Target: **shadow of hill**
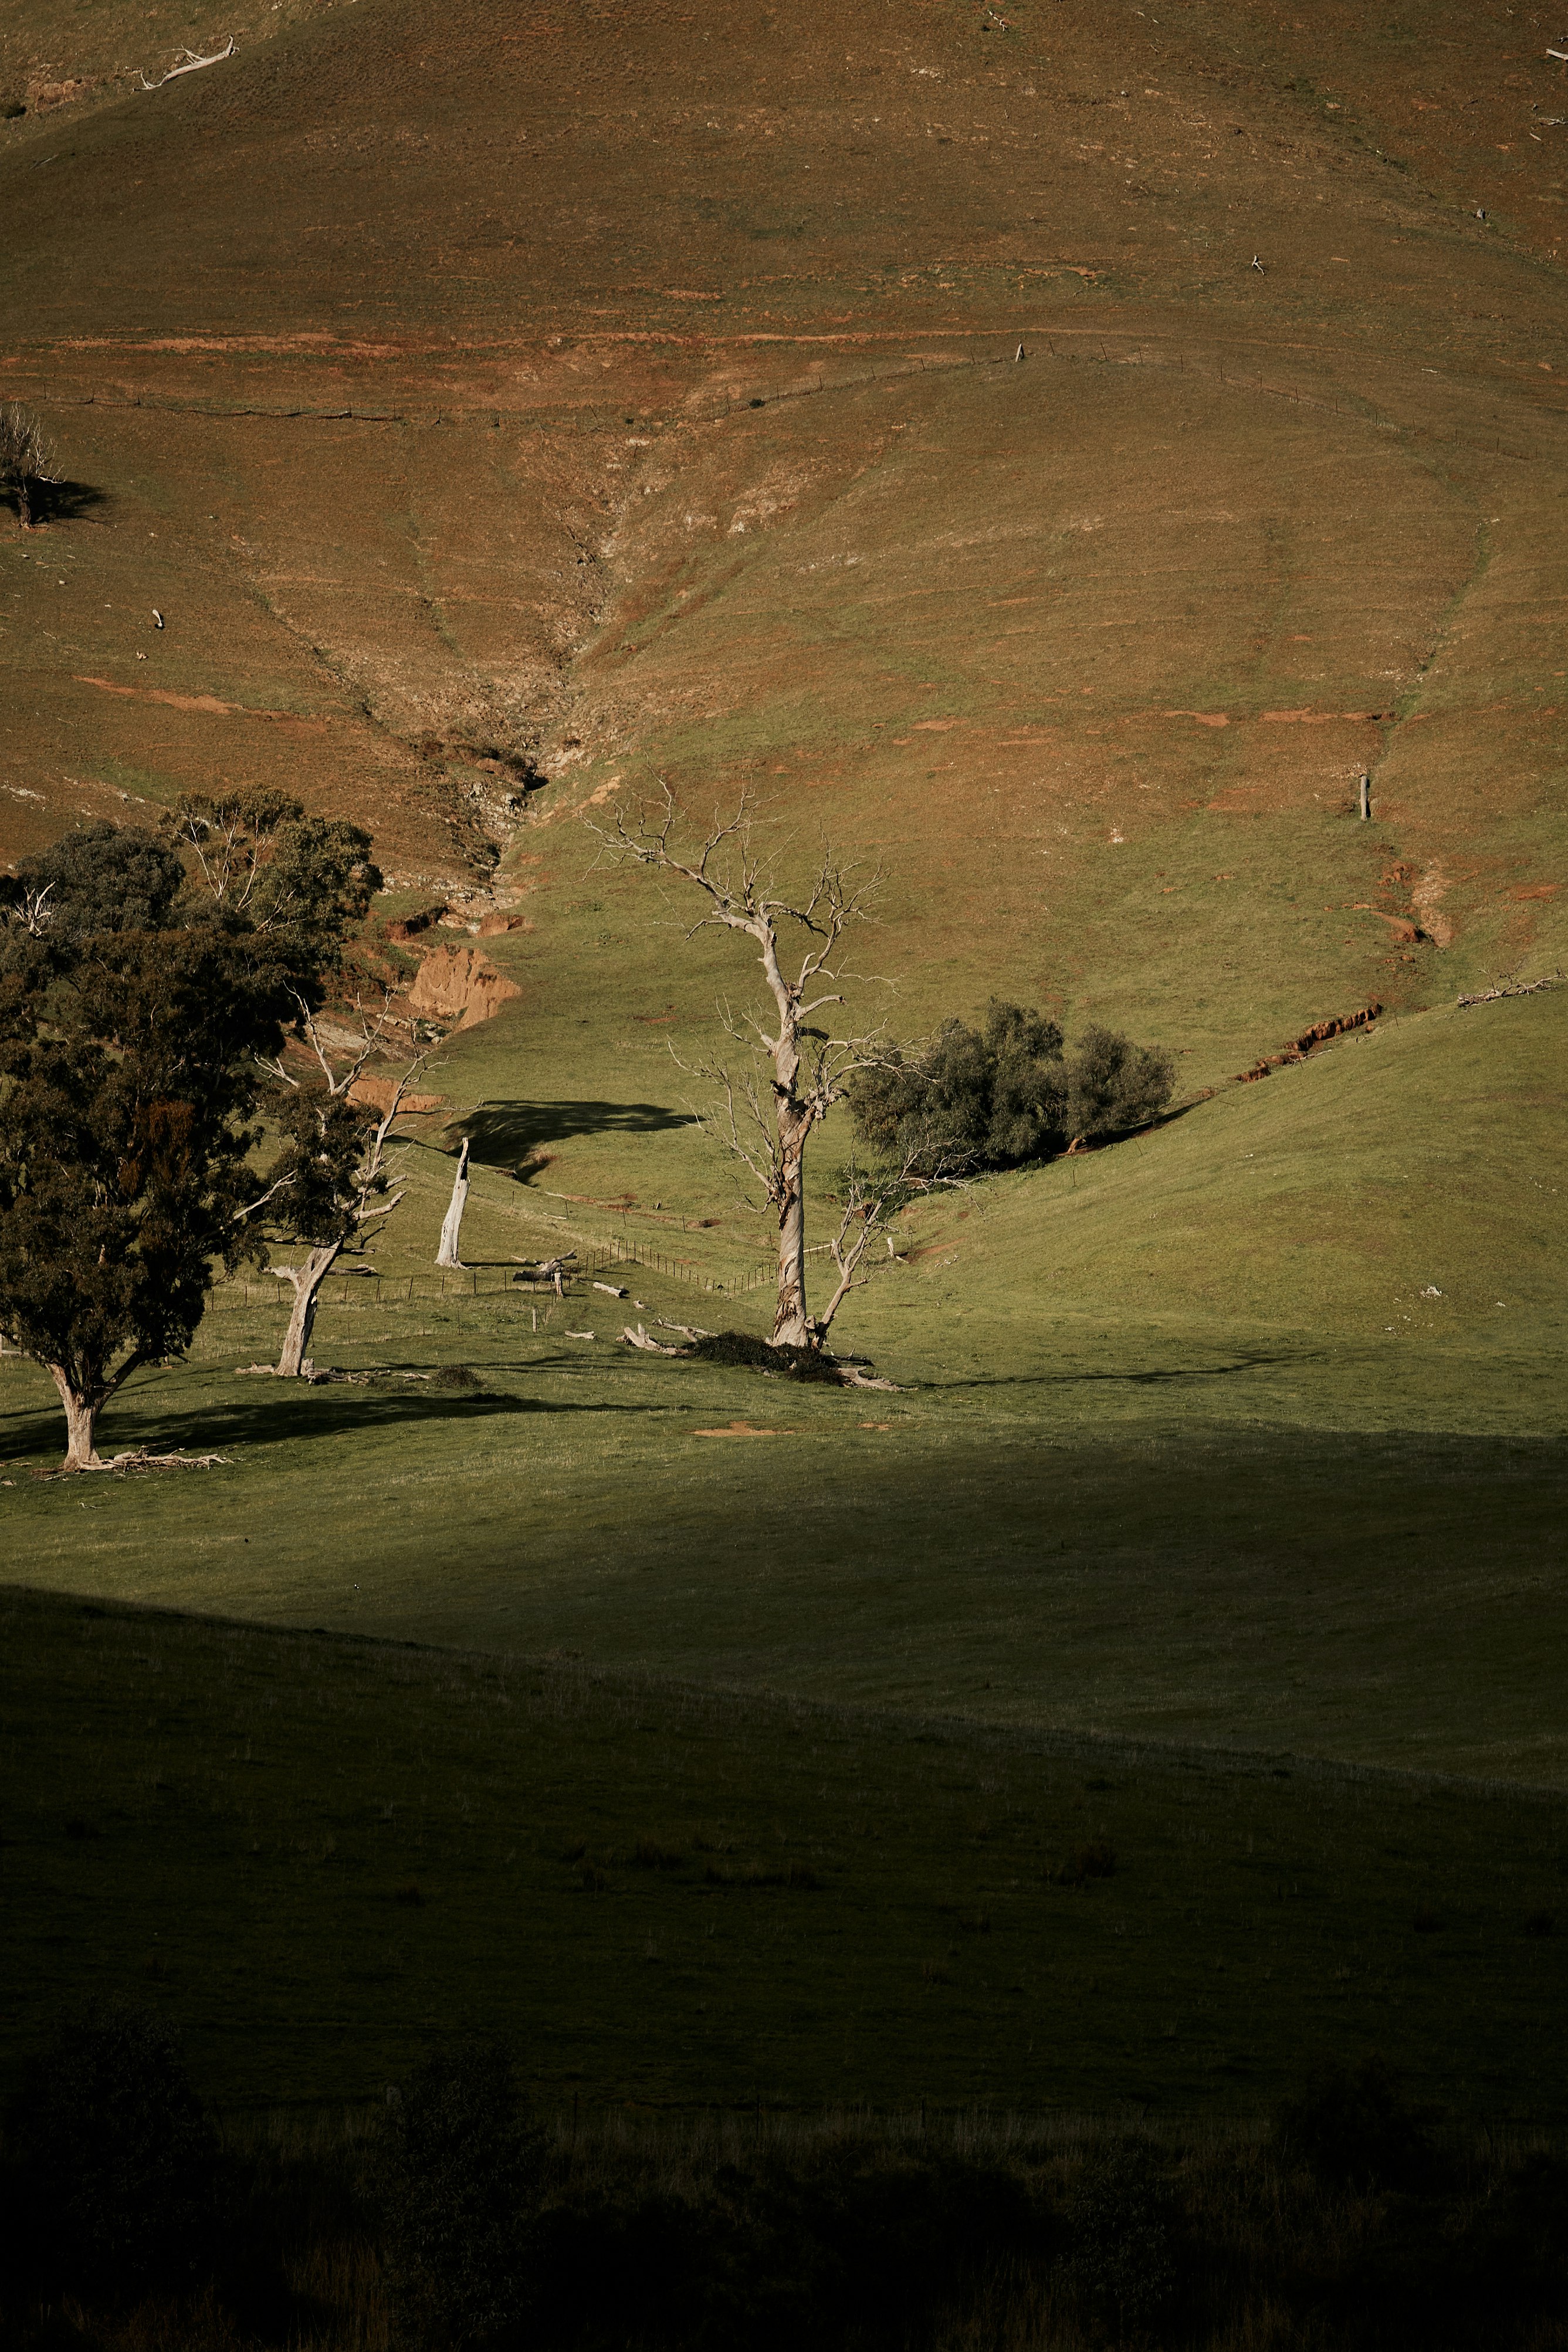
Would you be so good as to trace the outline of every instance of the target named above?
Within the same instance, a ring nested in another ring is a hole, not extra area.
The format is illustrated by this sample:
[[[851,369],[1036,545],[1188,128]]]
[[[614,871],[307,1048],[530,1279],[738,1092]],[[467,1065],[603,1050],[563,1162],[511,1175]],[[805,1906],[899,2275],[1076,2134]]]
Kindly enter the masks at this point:
[[[486,1166],[512,1168],[546,1144],[602,1134],[645,1134],[669,1131],[693,1124],[691,1114],[657,1104],[598,1101],[536,1102],[515,1100],[483,1104],[450,1132],[468,1138],[472,1159]]]

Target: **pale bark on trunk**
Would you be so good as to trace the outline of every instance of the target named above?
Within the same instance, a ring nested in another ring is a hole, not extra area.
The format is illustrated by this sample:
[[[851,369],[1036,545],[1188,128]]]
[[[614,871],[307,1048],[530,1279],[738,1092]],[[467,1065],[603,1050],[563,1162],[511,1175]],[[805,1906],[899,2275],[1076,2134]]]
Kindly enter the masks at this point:
[[[467,1166],[469,1152],[468,1139],[464,1139],[449,1206],[443,1224],[436,1262],[440,1267],[460,1267],[462,1263],[460,1253],[461,1228],[468,1189]]]
[[[277,1269],[292,1282],[296,1295],[278,1363],[274,1367],[277,1377],[302,1377],[317,1310],[319,1290],[341,1249],[341,1241],[312,1250],[301,1267]]]
[[[779,1272],[775,1326],[771,1336],[773,1345],[803,1348],[813,1344],[813,1334],[806,1310],[806,1253],[802,1155],[805,1138],[802,1133],[798,1149],[785,1155],[780,1171],[780,1197],[779,1206]]]
[[[67,1421],[68,1442],[63,1468],[78,1472],[101,1466],[95,1444],[96,1422],[105,1399],[100,1395],[83,1395],[77,1391],[62,1368],[51,1364],[48,1368],[57,1385]]]

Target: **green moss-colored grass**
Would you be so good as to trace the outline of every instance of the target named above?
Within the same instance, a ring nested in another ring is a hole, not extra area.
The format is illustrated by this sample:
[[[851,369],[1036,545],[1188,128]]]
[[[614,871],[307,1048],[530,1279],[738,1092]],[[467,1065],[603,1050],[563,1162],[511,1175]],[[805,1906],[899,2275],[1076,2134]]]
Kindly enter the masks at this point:
[[[233,1373],[276,1347],[282,1309],[219,1301],[187,1366],[143,1376],[105,1418],[104,1444],[222,1452],[226,1468],[123,1481],[37,1482],[59,1445],[52,1398],[37,1371],[5,1364],[7,1555],[28,1581],[173,1605],[532,1651],[564,1643],[594,1658],[810,1695],[1061,1725],[1551,1779],[1561,1777],[1563,1435],[1551,1102],[1546,1086],[1505,1074],[1552,1059],[1562,1000],[1546,995],[1403,1026],[1205,1104],[1142,1143],[987,1184],[913,1221],[898,1264],[846,1318],[844,1333],[899,1384],[895,1394],[810,1390],[749,1372],[637,1356],[618,1339],[627,1318],[762,1324],[768,1292],[715,1293],[636,1268],[625,1303],[581,1287],[563,1306],[515,1290],[398,1302],[420,1233],[433,1241],[451,1161],[423,1150],[383,1292],[344,1283],[319,1326],[318,1360],[415,1369],[469,1360],[491,1392],[470,1400],[407,1384],[290,1390]],[[733,1231],[681,1229],[682,1188],[711,1167],[684,1127],[574,1138],[583,1192],[599,1168],[673,1169],[672,1189],[621,1226],[721,1277],[736,1265]],[[473,1256],[533,1254],[616,1222],[608,1208],[546,1198],[485,1168]],[[1505,1181],[1489,1157],[1498,1089],[1519,1149]]]
[[[1568,1937],[1525,1931],[1563,1901],[1564,1814],[1558,1797],[1309,1767],[1279,1753],[1232,1762],[1130,1743],[1095,1743],[722,1696],[572,1665],[297,1636],[11,1593],[4,1600],[7,1923],[5,1993],[13,2051],[27,2046],[62,2000],[129,1989],[185,2025],[201,2077],[224,2099],[261,2105],[374,2096],[427,2039],[470,2021],[506,2026],[545,2096],[727,2105],[868,2104],[1257,2110],[1323,2058],[1380,2049],[1424,2092],[1478,2113],[1561,2116],[1568,2093],[1556,2034]],[[1070,1882],[1094,1844],[1112,1849],[1114,1873]]]

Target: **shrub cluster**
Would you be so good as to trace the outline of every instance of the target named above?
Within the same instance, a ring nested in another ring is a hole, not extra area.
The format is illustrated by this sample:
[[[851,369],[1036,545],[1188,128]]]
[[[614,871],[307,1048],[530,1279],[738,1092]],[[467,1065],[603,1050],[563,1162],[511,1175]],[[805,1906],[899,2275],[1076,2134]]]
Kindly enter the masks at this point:
[[[1139,1046],[1124,1034],[1091,1025],[1069,1053],[1060,1025],[1038,1011],[992,999],[980,1030],[951,1019],[924,1053],[894,1057],[860,1078],[852,1101],[857,1137],[869,1151],[925,1176],[1012,1165],[1063,1150],[1072,1139],[1109,1137],[1147,1123],[1167,1106],[1175,1084],[1175,1060],[1161,1048]]]

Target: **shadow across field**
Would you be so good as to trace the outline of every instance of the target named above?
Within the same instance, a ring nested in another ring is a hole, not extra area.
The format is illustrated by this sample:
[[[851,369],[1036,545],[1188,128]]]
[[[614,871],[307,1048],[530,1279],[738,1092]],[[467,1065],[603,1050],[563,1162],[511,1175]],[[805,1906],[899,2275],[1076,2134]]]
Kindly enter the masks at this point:
[[[278,1445],[349,1434],[371,1435],[402,1426],[417,1430],[529,1415],[557,1421],[577,1417],[641,1420],[669,1412],[669,1401],[657,1395],[635,1403],[619,1403],[594,1395],[580,1401],[482,1391],[465,1393],[362,1384],[256,1383],[256,1396],[193,1409],[149,1411],[151,1401],[130,1390],[106,1412],[97,1438],[104,1457],[124,1451],[203,1453],[240,1445]],[[0,1418],[0,1461],[16,1465],[55,1465],[64,1445],[64,1423],[57,1409],[42,1405]],[[533,1376],[585,1370],[581,1356],[564,1354],[538,1357],[515,1370]]]
[[[664,1105],[590,1100],[550,1102],[513,1100],[483,1104],[453,1131],[468,1138],[472,1159],[484,1165],[510,1169],[546,1145],[591,1136],[661,1133],[694,1125],[691,1114]]]
[[[99,1432],[99,1449],[107,1454],[130,1447],[194,1453],[241,1444],[275,1444],[383,1430],[400,1424],[465,1423],[516,1414],[563,1410],[542,1402],[487,1391],[467,1395],[342,1385],[323,1389],[304,1384],[271,1387],[255,1400],[194,1411],[156,1414],[136,1410],[138,1400],[129,1395],[119,1411],[110,1410]],[[9,1416],[5,1441],[10,1459],[20,1462],[34,1454],[53,1455],[63,1444],[64,1424],[57,1411],[40,1410]]]
[[[948,1379],[925,1379],[917,1383],[922,1389],[943,1391],[1001,1390],[1021,1391],[1106,1384],[1115,1387],[1160,1387],[1230,1379],[1264,1370],[1302,1366],[1323,1359],[1320,1349],[1237,1354],[1224,1362],[1208,1365],[1191,1364],[1127,1370],[1071,1370],[987,1375]]]

